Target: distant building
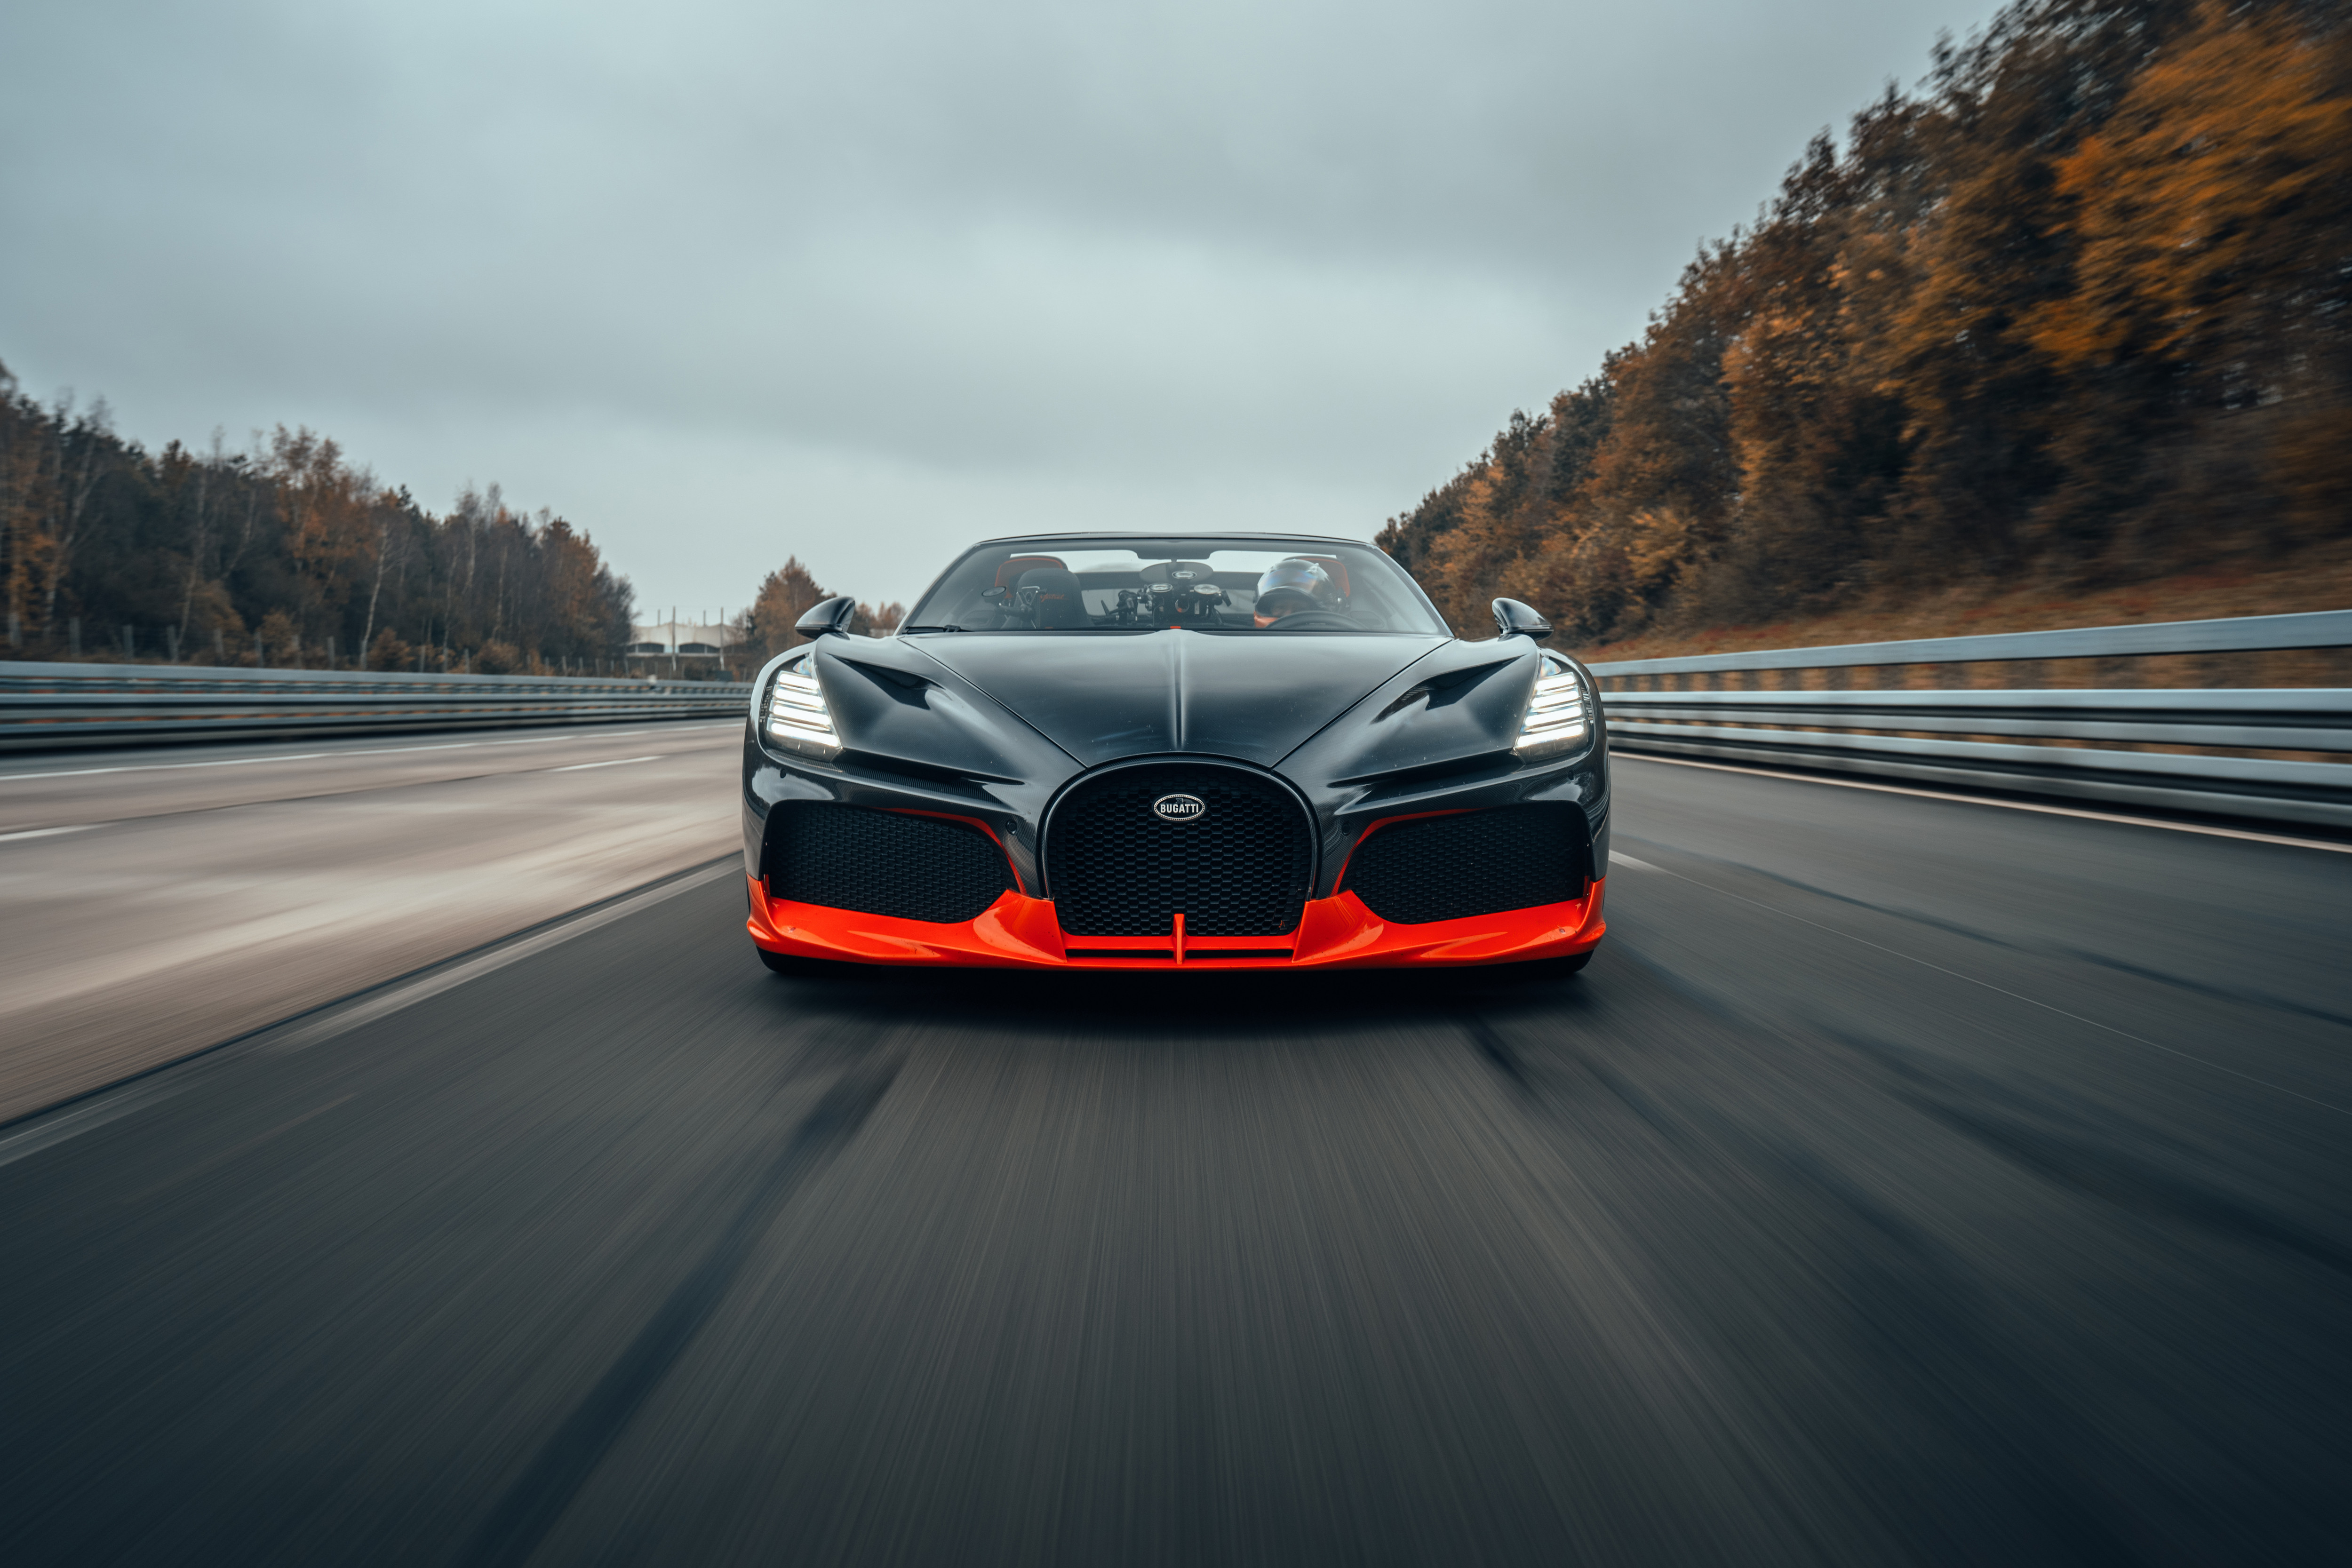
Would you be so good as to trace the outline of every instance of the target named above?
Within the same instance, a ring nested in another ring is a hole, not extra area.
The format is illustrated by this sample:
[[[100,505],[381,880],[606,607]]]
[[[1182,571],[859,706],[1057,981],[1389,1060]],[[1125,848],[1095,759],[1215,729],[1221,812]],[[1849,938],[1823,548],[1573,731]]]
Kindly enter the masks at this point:
[[[698,624],[677,622],[633,625],[626,656],[636,662],[692,657],[715,657],[743,640],[740,632],[725,624]]]

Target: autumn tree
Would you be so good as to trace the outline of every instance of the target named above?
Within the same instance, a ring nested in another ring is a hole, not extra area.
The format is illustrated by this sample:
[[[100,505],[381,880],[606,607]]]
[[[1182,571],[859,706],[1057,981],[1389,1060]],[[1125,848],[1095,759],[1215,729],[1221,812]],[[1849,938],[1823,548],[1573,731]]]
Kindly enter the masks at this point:
[[[519,671],[579,667],[616,657],[627,636],[634,596],[583,531],[547,512],[526,517],[509,508],[496,488],[463,495],[450,516],[437,517],[351,461],[333,440],[306,429],[278,428],[247,452],[229,453],[218,431],[205,452],[173,442],[153,455],[115,434],[102,402],[80,412],[69,397],[37,403],[0,368],[0,584],[16,657],[58,657],[71,651],[73,622],[82,622],[88,653],[121,648],[126,632],[139,654],[238,663],[382,664],[399,648],[401,667],[464,668],[496,641],[495,661]]]
[[[2070,381],[2073,399],[2053,446],[2064,472],[2055,512],[2063,518],[2116,517],[2126,535],[2159,536],[2172,518],[2195,518],[2197,527],[2308,534],[2343,526],[2352,479],[2352,56],[2343,33],[2317,36],[2289,10],[2247,14],[2207,4],[2191,30],[2155,55],[2104,128],[2054,164],[2056,192],[2069,209],[2061,229],[2073,243],[2073,288],[2042,305],[2026,323],[2032,343]]]
[[[1902,591],[2031,571],[2074,580],[2126,578],[2342,530],[2352,465],[2352,27],[2340,7],[2279,0],[2230,6],[2189,0],[2022,0],[1964,47],[1942,47],[1919,93],[1886,92],[1838,140],[1815,138],[1754,225],[1703,249],[1643,335],[1541,416],[1514,415],[1489,449],[1380,534],[1461,631],[1483,626],[1489,597],[1523,597],[1585,638],[1621,635],[1649,624],[1726,624],[1823,608],[1867,589]]]
[[[762,580],[749,615],[746,629],[749,644],[757,649],[760,659],[771,658],[807,640],[793,630],[799,619],[816,604],[835,595],[818,585],[808,569],[793,556]]]

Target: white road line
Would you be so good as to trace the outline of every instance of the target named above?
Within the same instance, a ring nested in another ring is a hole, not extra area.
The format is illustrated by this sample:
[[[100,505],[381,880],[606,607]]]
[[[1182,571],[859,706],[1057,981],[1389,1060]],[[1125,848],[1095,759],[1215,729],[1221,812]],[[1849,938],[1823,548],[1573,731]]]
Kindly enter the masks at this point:
[[[1634,753],[1612,753],[1612,760],[1645,762],[1732,772],[1793,782],[1883,792],[2042,814],[2052,814],[2185,832],[2352,854],[2352,844],[2078,809],[2008,800],[1941,791],[1788,773],[1770,769]]]
[[[506,741],[442,743],[398,747],[353,748],[320,755],[336,757],[390,755],[524,744],[541,744],[564,737],[558,736],[542,736]]]
[[[387,748],[357,748],[321,753],[290,754],[164,764],[129,765],[0,775],[0,784],[24,780],[79,777],[115,773],[241,766],[347,757],[389,755],[430,751],[551,743],[567,739],[583,741],[638,737],[649,734],[740,727],[730,723],[683,726],[671,729],[625,732],[598,731],[588,734],[563,733],[504,740],[448,743]]]
[[[1622,853],[1612,849],[1608,857],[1612,863],[1645,871],[1656,871],[1660,869],[1647,862]]]
[[[645,762],[659,759],[664,754],[655,754],[630,758],[606,760],[554,768],[546,771],[572,771]]]
[[[100,824],[81,824],[0,833],[0,842],[42,838],[89,831]]]
[[[158,765],[124,765],[113,767],[5,775],[0,775],[0,782],[85,776],[122,772],[250,765],[260,763],[311,759],[334,754],[316,753]]]

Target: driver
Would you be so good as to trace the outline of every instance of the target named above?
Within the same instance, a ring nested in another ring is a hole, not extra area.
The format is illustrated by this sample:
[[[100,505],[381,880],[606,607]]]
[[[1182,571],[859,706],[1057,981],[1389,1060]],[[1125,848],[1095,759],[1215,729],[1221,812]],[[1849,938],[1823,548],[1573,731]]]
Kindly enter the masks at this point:
[[[1288,615],[1311,611],[1336,612],[1339,599],[1328,574],[1319,564],[1301,558],[1287,558],[1269,568],[1259,579],[1253,612],[1256,626],[1262,629]]]

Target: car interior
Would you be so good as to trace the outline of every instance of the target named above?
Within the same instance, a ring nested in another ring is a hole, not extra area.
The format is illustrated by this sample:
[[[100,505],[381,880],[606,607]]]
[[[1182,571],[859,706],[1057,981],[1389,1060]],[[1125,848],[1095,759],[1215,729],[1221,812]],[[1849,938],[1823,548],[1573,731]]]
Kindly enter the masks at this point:
[[[1131,549],[1089,546],[1053,554],[1028,549],[982,549],[958,563],[908,618],[907,630],[1037,632],[1184,629],[1225,632],[1444,632],[1402,577],[1393,584],[1371,580],[1339,554],[1310,549],[1211,549],[1152,559]],[[1259,585],[1270,568],[1301,561],[1319,570],[1309,592],[1268,593],[1262,608]]]

